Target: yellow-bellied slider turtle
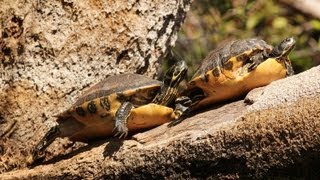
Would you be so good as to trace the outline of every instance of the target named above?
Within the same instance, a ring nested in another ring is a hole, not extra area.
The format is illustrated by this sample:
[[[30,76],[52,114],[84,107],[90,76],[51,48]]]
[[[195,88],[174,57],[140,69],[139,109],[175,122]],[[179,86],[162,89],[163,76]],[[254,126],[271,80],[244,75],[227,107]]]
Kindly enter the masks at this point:
[[[285,77],[294,73],[288,55],[295,46],[295,41],[292,37],[284,39],[280,44],[273,48],[264,41],[259,39],[250,39],[230,41],[217,47],[216,49],[209,53],[207,57],[203,61],[191,80],[188,82],[186,90],[183,92],[181,97],[177,98],[177,109],[182,115],[185,111],[189,111],[218,102],[237,97],[246,93],[254,88],[266,85],[274,81]]]
[[[57,119],[58,124],[50,129],[35,147],[33,153],[33,162],[44,157],[44,150],[58,137],[67,137],[71,140],[85,142],[94,138],[112,136],[116,130],[116,135],[125,136],[130,132],[153,127],[177,118],[175,113],[172,108],[167,107],[175,98],[178,92],[177,87],[186,74],[187,68],[183,61],[179,61],[165,73],[163,82],[141,75],[135,74],[123,74],[108,77],[103,81],[95,85],[79,98],[74,105],[66,111],[59,115]]]

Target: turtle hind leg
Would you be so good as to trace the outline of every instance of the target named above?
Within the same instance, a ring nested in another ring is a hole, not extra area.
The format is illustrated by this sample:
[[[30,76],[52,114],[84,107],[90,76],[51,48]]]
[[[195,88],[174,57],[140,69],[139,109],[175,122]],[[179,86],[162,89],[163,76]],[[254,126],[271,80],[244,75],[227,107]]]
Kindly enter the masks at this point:
[[[116,136],[120,135],[119,136],[119,138],[125,138],[128,134],[128,132],[127,121],[131,111],[134,107],[132,103],[128,102],[124,102],[117,111],[115,115],[115,125],[114,130],[116,130],[117,131],[115,135]]]
[[[35,147],[32,153],[32,156],[33,162],[39,161],[44,158],[44,150],[60,135],[60,130],[58,125],[56,125],[51,128],[50,129],[41,140]]]
[[[248,67],[248,72],[250,72],[255,69],[256,69],[258,65],[259,65],[268,58],[266,58],[267,55],[265,54],[267,53],[263,51],[254,55],[250,58],[250,65]]]

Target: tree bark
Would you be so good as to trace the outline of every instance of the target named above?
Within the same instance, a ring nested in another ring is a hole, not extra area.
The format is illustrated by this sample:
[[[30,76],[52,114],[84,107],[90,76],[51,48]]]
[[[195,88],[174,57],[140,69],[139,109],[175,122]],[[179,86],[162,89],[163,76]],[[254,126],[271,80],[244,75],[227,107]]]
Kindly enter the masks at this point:
[[[53,116],[67,109],[81,93],[89,86],[100,81],[110,75],[127,72],[143,74],[147,76],[155,76],[159,61],[168,49],[175,43],[180,26],[191,3],[189,0],[145,1],[78,0],[44,1],[2,0],[0,4],[0,118],[0,173],[25,166],[26,156],[47,129],[47,124],[55,120]],[[53,152],[59,153],[64,151],[66,147],[58,146]],[[63,141],[59,143],[67,146],[71,142]]]

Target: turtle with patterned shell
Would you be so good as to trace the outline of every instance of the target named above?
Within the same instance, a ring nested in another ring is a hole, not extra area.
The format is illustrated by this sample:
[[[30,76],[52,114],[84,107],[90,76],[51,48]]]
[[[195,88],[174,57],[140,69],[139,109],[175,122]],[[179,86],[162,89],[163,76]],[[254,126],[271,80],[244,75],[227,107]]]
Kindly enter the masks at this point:
[[[168,107],[175,99],[178,92],[178,85],[184,78],[187,72],[187,67],[184,61],[179,61],[167,71],[162,82],[139,74],[122,74],[109,77],[90,88],[87,92],[80,96],[76,102],[68,109],[57,116],[57,124],[51,128],[34,148],[31,162],[39,161],[45,157],[45,149],[58,137],[67,137],[72,141],[86,142],[92,139],[106,137],[114,135],[121,137],[127,136],[128,132],[134,132],[154,127],[175,119],[179,118],[172,108]]]
[[[197,70],[192,79],[187,83],[187,87],[183,93],[176,100],[177,109],[175,110],[180,114],[188,114],[188,112],[216,103],[241,96],[253,89],[259,87],[264,86],[274,81],[294,74],[290,59],[288,57],[289,54],[295,46],[295,39],[291,37],[285,39],[279,44],[277,46],[273,47],[262,40],[254,38],[250,39],[238,40],[229,41],[220,45],[215,49],[209,53]]]

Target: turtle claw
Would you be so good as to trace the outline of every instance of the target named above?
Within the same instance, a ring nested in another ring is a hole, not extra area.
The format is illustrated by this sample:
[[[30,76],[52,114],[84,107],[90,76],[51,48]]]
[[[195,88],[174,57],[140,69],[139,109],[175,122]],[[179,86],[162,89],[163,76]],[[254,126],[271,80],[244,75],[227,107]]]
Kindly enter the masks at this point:
[[[113,129],[113,133],[114,131],[118,131],[114,134],[114,137],[119,137],[119,139],[126,138],[128,134],[128,128],[125,126],[117,126]]]
[[[120,133],[121,132],[116,132],[114,135],[114,137],[117,137]]]
[[[249,72],[250,72],[254,70],[259,64],[253,63],[250,65],[249,64],[248,71]]]
[[[127,137],[128,133],[129,132],[121,132],[123,133],[118,132],[113,136],[115,137],[119,137],[119,139],[123,139],[121,138],[125,139]]]
[[[169,123],[168,126],[170,128],[175,126],[180,123],[184,120],[184,118],[180,118],[175,120],[174,120]]]
[[[127,137],[128,133],[129,132],[123,132],[125,133],[121,133],[121,136],[120,134],[119,139],[123,139],[121,138],[125,139]]]

